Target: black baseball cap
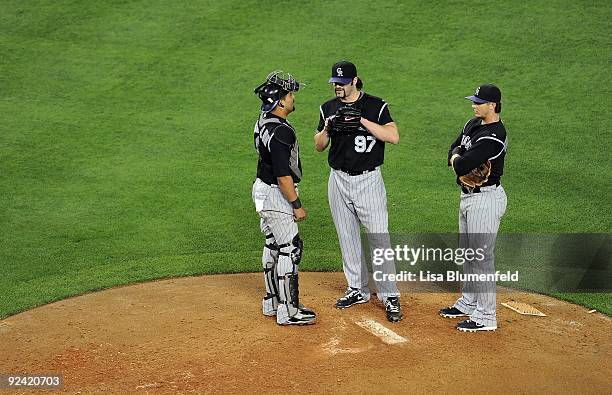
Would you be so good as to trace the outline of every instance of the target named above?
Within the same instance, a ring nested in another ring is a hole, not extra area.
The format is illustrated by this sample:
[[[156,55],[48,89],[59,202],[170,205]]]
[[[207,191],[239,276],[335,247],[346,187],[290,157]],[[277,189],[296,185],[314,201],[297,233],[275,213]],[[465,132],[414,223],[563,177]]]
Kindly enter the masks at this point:
[[[500,89],[496,86],[492,84],[483,84],[476,89],[474,95],[465,97],[467,99],[477,103],[481,104],[489,102],[497,103],[501,103],[501,93]]]
[[[352,63],[348,61],[342,61],[335,63],[332,67],[332,76],[329,81],[329,83],[334,83],[336,82],[341,83],[344,85],[351,83],[354,78],[357,77],[357,70],[356,66]]]

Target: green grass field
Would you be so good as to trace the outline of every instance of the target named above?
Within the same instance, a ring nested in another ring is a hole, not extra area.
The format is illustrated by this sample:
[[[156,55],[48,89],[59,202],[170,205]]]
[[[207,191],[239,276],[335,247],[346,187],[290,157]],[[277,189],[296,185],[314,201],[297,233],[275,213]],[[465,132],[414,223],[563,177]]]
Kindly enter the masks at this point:
[[[252,91],[272,69],[285,69],[308,85],[297,96],[297,111],[291,117],[301,141],[305,178],[301,185],[302,200],[311,217],[300,227],[306,246],[302,270],[341,270],[340,255],[326,196],[328,167],[325,154],[315,154],[311,135],[318,122],[318,106],[333,94],[327,81],[332,63],[346,57],[357,64],[366,91],[385,98],[400,129],[401,145],[388,147],[384,172],[389,200],[391,232],[455,232],[458,192],[446,165],[446,149],[472,112],[464,97],[483,81],[499,84],[504,96],[504,117],[510,140],[504,183],[510,203],[500,231],[537,233],[608,232],[612,230],[610,144],[610,80],[612,3],[601,1],[462,2],[451,1],[383,3],[370,2],[154,1],[2,1],[0,17],[0,309],[1,318],[43,303],[100,288],[163,277],[259,270],[262,241],[250,196],[257,158],[252,147],[252,130],[260,105]],[[557,295],[612,314],[612,297],[606,293]]]

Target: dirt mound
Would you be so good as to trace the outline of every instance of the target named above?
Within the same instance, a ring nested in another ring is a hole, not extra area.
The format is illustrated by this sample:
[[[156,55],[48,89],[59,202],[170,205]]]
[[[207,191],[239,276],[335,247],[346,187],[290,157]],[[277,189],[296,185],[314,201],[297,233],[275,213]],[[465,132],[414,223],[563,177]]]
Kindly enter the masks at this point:
[[[75,393],[268,392],[298,391],[308,393],[336,392],[385,393],[472,391],[478,393],[538,392],[551,393],[608,393],[612,387],[611,319],[598,313],[589,314],[587,309],[544,296],[514,292],[500,294],[498,300],[498,331],[486,333],[460,333],[454,327],[456,320],[438,317],[437,310],[455,301],[457,294],[402,291],[405,320],[396,324],[387,323],[381,303],[372,302],[345,310],[334,309],[333,302],[344,292],[345,282],[342,273],[303,273],[300,280],[302,302],[318,312],[318,324],[304,327],[279,327],[273,318],[262,316],[260,311],[264,277],[260,274],[223,275],[173,279],[112,289],[62,301],[31,310],[0,321],[0,373],[64,374],[64,392]],[[388,344],[356,322],[378,322],[406,341]],[[545,313],[547,317],[522,316],[499,304],[512,299],[528,303]]]

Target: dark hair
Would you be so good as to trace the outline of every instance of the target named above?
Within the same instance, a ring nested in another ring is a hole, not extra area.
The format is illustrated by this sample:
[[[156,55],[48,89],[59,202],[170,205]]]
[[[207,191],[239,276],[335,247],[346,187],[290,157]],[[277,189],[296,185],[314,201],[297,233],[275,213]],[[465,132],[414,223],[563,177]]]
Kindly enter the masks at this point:
[[[501,102],[497,102],[495,107],[495,113],[499,113],[501,112],[502,104]]]
[[[356,86],[357,90],[361,90],[363,86],[363,84],[362,80],[358,77],[357,76],[357,81]]]

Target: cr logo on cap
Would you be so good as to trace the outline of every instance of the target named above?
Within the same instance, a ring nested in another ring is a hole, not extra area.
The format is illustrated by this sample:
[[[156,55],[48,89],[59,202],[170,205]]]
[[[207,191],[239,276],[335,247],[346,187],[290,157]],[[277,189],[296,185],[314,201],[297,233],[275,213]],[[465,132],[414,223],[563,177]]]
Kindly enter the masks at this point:
[[[480,88],[481,87],[478,87],[475,92],[475,96],[478,96]]]
[[[342,68],[338,67],[336,70],[339,77],[342,77],[343,75],[343,73]]]

